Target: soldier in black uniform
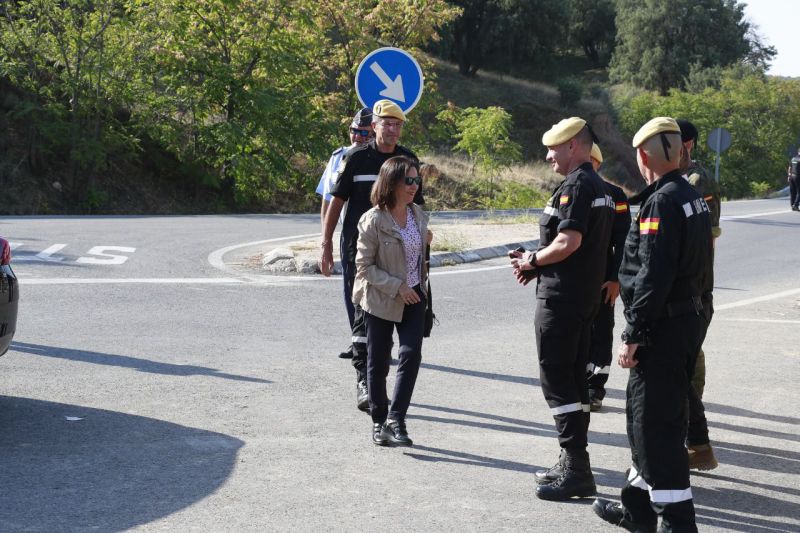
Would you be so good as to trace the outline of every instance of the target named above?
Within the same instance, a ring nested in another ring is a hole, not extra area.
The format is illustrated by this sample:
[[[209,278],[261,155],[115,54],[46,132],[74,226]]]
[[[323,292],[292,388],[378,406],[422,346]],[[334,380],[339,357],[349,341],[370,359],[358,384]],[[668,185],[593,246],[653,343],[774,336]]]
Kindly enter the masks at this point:
[[[704,391],[706,374],[705,353],[701,347],[697,357],[689,394],[689,413],[687,439],[687,448],[689,456],[689,469],[710,470],[719,466],[710,442],[708,426],[702,399]],[[699,133],[695,126],[688,120],[678,118],[677,122],[681,130],[681,137],[684,148],[682,153],[680,169],[683,176],[706,202],[709,208],[712,228],[712,244],[721,234],[720,222],[721,208],[721,198],[719,186],[703,167],[692,159],[692,150],[696,145]]]
[[[626,419],[633,464],[621,493],[622,505],[602,499],[596,499],[592,508],[602,519],[631,531],[655,532],[659,514],[662,518],[661,532],[697,532],[689,478],[688,457],[685,446],[688,392],[697,354],[702,344],[712,312],[711,291],[713,286],[712,241],[709,209],[705,201],[681,175],[679,169],[681,146],[680,130],[675,119],[659,116],[645,124],[633,138],[640,170],[649,186],[630,201],[642,203],[627,238],[619,278],[626,322],[619,353],[619,366],[631,369],[627,388]]]
[[[323,236],[320,268],[324,276],[330,276],[333,268],[332,237],[341,211],[346,201],[347,207],[341,230],[340,250],[343,276],[351,295],[356,271],[355,262],[358,234],[357,226],[361,215],[372,207],[370,196],[372,186],[377,179],[382,164],[391,157],[403,155],[418,161],[414,153],[398,144],[405,116],[400,107],[390,100],[380,100],[374,104],[372,122],[376,138],[369,143],[350,148],[341,162],[336,180],[331,192],[333,198],[326,214]],[[360,410],[367,411],[369,407],[366,379],[367,336],[363,310],[355,306],[352,334],[353,352],[352,362],[357,374],[357,405]],[[424,204],[421,185],[415,198],[415,204]]]
[[[798,149],[798,154],[790,160],[790,163],[788,171],[788,180],[790,191],[790,201],[791,209],[795,211],[800,211],[800,149]]]
[[[613,201],[607,193],[603,180],[593,170],[590,160],[590,153],[594,136],[583,119],[573,117],[561,121],[543,135],[542,142],[548,149],[547,160],[565,179],[555,190],[540,219],[540,245],[536,252],[512,252],[512,265],[518,281],[524,285],[537,276],[536,338],[542,390],[555,420],[561,452],[557,464],[549,470],[537,472],[536,497],[548,500],[567,500],[573,497],[587,497],[597,493],[589,461],[587,436],[589,421],[588,389],[585,376],[591,323],[600,302],[600,289],[605,273],[605,264],[613,217]]]
[[[601,300],[597,314],[592,323],[590,339],[589,356],[586,372],[589,389],[590,411],[599,411],[606,393],[605,386],[610,372],[612,356],[615,302],[619,294],[618,272],[622,259],[625,240],[631,223],[631,218],[627,195],[621,188],[605,180],[605,184],[614,203],[615,213],[607,257],[605,281],[601,287]],[[592,148],[591,157],[593,167],[596,172],[604,160],[600,147],[594,144]]]

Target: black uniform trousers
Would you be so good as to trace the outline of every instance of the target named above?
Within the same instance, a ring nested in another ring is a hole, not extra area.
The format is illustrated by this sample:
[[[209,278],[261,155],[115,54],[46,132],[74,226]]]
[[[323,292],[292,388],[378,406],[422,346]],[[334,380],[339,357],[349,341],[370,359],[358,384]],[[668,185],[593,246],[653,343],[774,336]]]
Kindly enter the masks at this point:
[[[344,294],[351,330],[351,340],[353,351],[352,364],[357,374],[357,381],[362,381],[366,379],[367,342],[366,324],[363,310],[352,302],[352,295],[356,271],[355,258],[354,240],[343,235],[340,244],[340,252],[344,290]]]
[[[365,312],[368,333],[367,380],[371,416],[374,423],[383,423],[388,418],[398,421],[404,420],[409,406],[421,363],[421,352],[423,337],[425,313],[427,302],[418,285],[415,289],[421,300],[417,303],[405,306],[401,323],[396,323]],[[391,364],[392,336],[396,328],[399,339],[399,350],[395,384],[391,406],[389,411],[386,383]]]
[[[562,448],[583,449],[588,445],[589,407],[588,389],[586,378],[591,323],[597,308],[596,304],[580,305],[573,301],[548,298],[537,300],[535,321],[536,327],[536,339],[539,362],[541,387],[555,421],[559,443]]]
[[[606,395],[605,386],[611,370],[615,305],[605,303],[606,292],[604,289],[601,293],[601,302],[598,307],[598,311],[591,325],[589,352],[589,362],[586,368],[586,373],[590,399],[595,398],[602,400]]]
[[[790,203],[792,207],[800,207],[800,185],[798,181],[800,177],[795,177],[793,176],[788,179],[790,191]]]
[[[632,463],[627,482],[621,493],[622,504],[629,519],[643,525],[656,523],[658,515],[662,516],[662,532],[696,532],[695,515],[689,479],[688,456],[685,446],[689,390],[697,355],[706,333],[709,321],[705,316],[692,313],[658,321],[651,327],[647,346],[639,346],[636,353],[638,365],[630,370],[626,399],[627,432],[632,454]]]

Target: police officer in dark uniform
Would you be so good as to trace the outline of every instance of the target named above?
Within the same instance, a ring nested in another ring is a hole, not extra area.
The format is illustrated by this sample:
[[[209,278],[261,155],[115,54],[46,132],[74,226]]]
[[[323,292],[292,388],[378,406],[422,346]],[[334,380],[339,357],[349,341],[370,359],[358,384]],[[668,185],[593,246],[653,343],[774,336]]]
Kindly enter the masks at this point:
[[[797,155],[791,159],[788,171],[788,180],[790,191],[790,203],[792,211],[800,211],[800,149],[798,149]]]
[[[555,420],[561,452],[558,462],[551,469],[537,473],[536,497],[548,500],[567,500],[574,497],[587,497],[597,493],[589,461],[587,436],[589,421],[589,400],[585,373],[587,364],[590,328],[600,302],[600,289],[605,272],[606,257],[613,218],[613,202],[607,192],[603,181],[592,168],[590,154],[594,135],[583,119],[573,117],[561,121],[543,135],[542,142],[548,148],[547,159],[555,171],[566,177],[548,201],[540,221],[540,246],[535,252],[512,252],[512,265],[518,281],[524,285],[537,276],[536,337],[542,390]]]
[[[713,281],[711,221],[707,203],[681,175],[679,170],[681,147],[680,127],[673,118],[657,117],[644,125],[633,138],[640,170],[648,186],[630,202],[641,202],[641,207],[627,237],[624,256],[619,275],[627,325],[623,333],[618,362],[622,368],[631,368],[627,389],[626,418],[633,463],[621,493],[622,505],[602,499],[594,500],[593,509],[603,519],[630,531],[655,532],[659,514],[662,518],[661,532],[696,532],[695,514],[690,486],[687,451],[685,447],[688,391],[697,354],[705,336],[712,312],[711,293]]]
[[[376,138],[369,143],[352,147],[346,153],[338,170],[336,181],[331,191],[333,198],[326,214],[322,243],[320,266],[322,274],[329,277],[333,269],[332,238],[341,211],[346,201],[347,206],[341,232],[340,249],[343,276],[351,298],[356,269],[355,262],[358,234],[357,226],[361,215],[372,207],[370,196],[372,186],[377,179],[382,164],[391,157],[403,155],[418,161],[414,153],[398,144],[405,119],[405,115],[399,106],[390,100],[380,100],[373,105],[372,122]],[[369,407],[366,379],[367,335],[363,311],[356,304],[352,332],[353,354],[352,362],[357,374],[357,405],[360,410],[367,411]],[[422,189],[420,185],[414,202],[423,205]]]
[[[610,372],[612,356],[615,302],[619,294],[618,272],[622,260],[624,245],[631,220],[628,198],[621,188],[604,180],[609,193],[614,203],[614,218],[607,257],[605,281],[601,287],[601,300],[596,317],[592,322],[590,339],[589,356],[586,372],[589,389],[590,411],[599,411],[606,393],[605,386]],[[597,172],[604,159],[598,144],[593,144],[591,155],[592,166]]]

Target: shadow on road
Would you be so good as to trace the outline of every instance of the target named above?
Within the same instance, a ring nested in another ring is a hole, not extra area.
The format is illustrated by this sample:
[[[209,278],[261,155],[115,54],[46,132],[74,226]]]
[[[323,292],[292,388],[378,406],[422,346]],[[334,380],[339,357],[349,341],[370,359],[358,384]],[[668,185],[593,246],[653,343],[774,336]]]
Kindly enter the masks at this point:
[[[15,351],[37,355],[58,358],[87,363],[135,369],[142,372],[176,376],[207,376],[233,380],[267,384],[272,383],[270,380],[224,373],[212,368],[190,365],[173,364],[119,355],[49,346],[19,342],[12,342],[10,349]]]
[[[501,423],[489,423],[481,421],[429,416],[420,414],[409,414],[406,418],[438,423],[449,424],[514,433],[548,437],[555,439],[556,433],[554,424],[546,424],[503,416],[448,407],[411,403],[412,407],[441,412],[449,414],[467,416]],[[589,430],[589,441],[594,444],[599,444],[627,448],[629,444],[626,435],[593,432]]]
[[[468,376],[521,384],[534,385],[538,386],[541,382],[536,378],[486,372],[458,368],[422,362],[420,367],[423,368],[449,373]]]
[[[783,517],[794,520],[800,515],[800,506],[795,503],[773,498],[757,492],[727,488],[714,488],[692,487],[696,510],[698,525],[706,525],[719,527],[734,531],[751,532],[792,532],[797,530],[790,524],[769,520],[769,518]],[[753,514],[759,517],[748,516]]]
[[[800,222],[788,222],[765,219],[731,219],[726,221],[726,223],[740,223],[763,226],[786,227],[795,227],[800,226]]]
[[[0,493],[0,531],[122,531],[144,524],[179,511],[207,497],[219,488],[230,475],[236,463],[238,451],[245,443],[233,437],[153,419],[110,411],[15,397],[0,396],[0,467],[3,489]],[[82,417],[80,421],[66,421],[67,416]]]

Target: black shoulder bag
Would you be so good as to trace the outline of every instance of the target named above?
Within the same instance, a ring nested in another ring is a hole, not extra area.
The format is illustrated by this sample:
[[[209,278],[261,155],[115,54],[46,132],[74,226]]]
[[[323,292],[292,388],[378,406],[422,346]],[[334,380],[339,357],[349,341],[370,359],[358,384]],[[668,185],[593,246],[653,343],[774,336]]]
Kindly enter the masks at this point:
[[[425,254],[426,266],[428,270],[427,291],[427,303],[425,312],[425,316],[423,338],[429,338],[434,324],[438,325],[438,321],[432,307],[432,295],[430,281],[430,246],[426,244],[426,250]]]

